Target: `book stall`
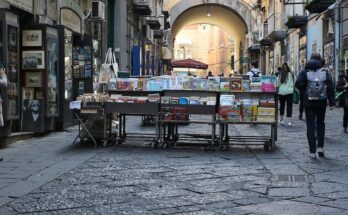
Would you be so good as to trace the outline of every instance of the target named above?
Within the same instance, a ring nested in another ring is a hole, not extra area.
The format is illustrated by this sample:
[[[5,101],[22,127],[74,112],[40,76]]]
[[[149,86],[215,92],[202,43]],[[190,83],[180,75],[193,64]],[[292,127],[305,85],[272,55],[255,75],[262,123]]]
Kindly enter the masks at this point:
[[[277,101],[274,76],[263,76],[258,80],[249,80],[249,76],[243,76],[227,78],[228,77],[210,77],[207,79],[188,76],[160,76],[148,78],[118,78],[114,84],[114,88],[109,90],[109,98],[104,107],[106,114],[117,113],[119,122],[118,141],[124,141],[127,135],[126,130],[126,115],[156,115],[155,136],[152,140],[152,147],[160,146],[162,148],[172,145],[187,144],[197,142],[207,144],[204,140],[208,140],[208,147],[218,146],[224,149],[231,143],[238,141],[244,144],[247,143],[263,142],[265,150],[275,147],[277,119]],[[228,133],[228,124],[262,124],[271,125],[271,135],[259,137],[255,136],[250,136],[230,137]],[[193,123],[206,124],[211,126],[211,133],[198,135],[178,133],[178,126],[184,124]],[[189,115],[211,115],[211,120],[190,120]],[[216,134],[217,126],[219,126],[219,135]]]

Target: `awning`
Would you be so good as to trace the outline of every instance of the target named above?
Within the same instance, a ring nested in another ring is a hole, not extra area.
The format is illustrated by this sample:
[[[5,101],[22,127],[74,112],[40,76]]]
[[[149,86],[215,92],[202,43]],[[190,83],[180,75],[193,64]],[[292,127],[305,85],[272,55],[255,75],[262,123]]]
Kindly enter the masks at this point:
[[[208,67],[208,65],[202,62],[188,58],[189,59],[177,60],[172,62],[171,64],[173,68],[188,68],[203,69],[207,69]]]

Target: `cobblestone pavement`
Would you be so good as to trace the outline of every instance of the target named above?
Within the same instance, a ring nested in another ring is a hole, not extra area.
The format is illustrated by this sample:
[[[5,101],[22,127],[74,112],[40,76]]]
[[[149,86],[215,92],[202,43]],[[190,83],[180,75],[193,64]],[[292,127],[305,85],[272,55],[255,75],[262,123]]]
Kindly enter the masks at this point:
[[[222,214],[348,214],[348,135],[342,132],[341,123],[342,109],[328,111],[326,122],[326,158],[309,159],[305,123],[294,118],[293,127],[279,126],[277,150],[273,152],[264,152],[262,146],[232,146],[227,152],[204,150],[200,147],[171,148],[166,150],[151,149],[138,141],[106,148],[90,146],[70,145],[76,133],[76,128],[72,128],[65,132],[53,133],[46,136],[18,142],[0,151],[3,155],[4,161],[0,162],[0,214],[159,214],[192,214],[199,215]],[[232,134],[257,135],[269,133],[269,126],[234,126],[230,128]],[[152,129],[138,127],[139,119],[131,118],[128,126],[133,130],[146,132]],[[209,128],[196,125],[182,126],[184,131],[209,132]]]

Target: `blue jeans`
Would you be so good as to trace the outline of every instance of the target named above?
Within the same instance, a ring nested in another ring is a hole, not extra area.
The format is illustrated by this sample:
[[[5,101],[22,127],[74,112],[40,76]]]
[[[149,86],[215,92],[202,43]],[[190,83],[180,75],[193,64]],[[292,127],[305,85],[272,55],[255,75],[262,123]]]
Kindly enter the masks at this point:
[[[322,147],[324,146],[325,126],[325,119],[326,107],[305,107],[306,120],[307,128],[307,136],[309,147],[309,149],[311,153],[315,153],[317,147]]]

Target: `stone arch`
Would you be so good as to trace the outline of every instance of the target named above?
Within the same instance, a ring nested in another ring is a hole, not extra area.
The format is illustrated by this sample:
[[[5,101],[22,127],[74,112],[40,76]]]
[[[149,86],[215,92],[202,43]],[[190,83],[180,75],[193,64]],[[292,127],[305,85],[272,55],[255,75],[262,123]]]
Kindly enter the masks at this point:
[[[232,37],[235,42],[236,40],[235,46],[236,50],[241,50],[242,47],[247,47],[247,39],[246,35],[249,31],[249,26],[245,20],[238,12],[233,9],[222,4],[211,3],[207,4],[203,4],[202,1],[184,1],[186,10],[181,5],[181,3],[176,4],[171,11],[171,25],[172,23],[171,35],[174,42],[176,36],[183,27],[192,25],[205,23],[217,26],[223,29]],[[237,52],[235,57],[240,60],[244,53],[239,53]],[[209,6],[209,12],[211,12],[211,17],[206,16],[207,12]],[[236,65],[237,69],[240,69],[242,65]],[[243,17],[247,16],[247,12],[245,12]],[[173,14],[173,10],[178,12]],[[241,9],[238,10],[241,12]]]
[[[253,24],[251,23],[256,23],[257,17],[256,18],[256,13],[253,13],[253,8],[249,5],[239,0],[210,0],[209,3],[205,3],[201,0],[194,0],[186,1],[188,0],[183,0],[181,1],[180,1],[176,4],[170,9],[170,22],[171,26],[173,26],[178,17],[183,13],[191,8],[199,6],[218,5],[223,6],[230,9],[230,10],[235,12],[244,22],[247,27],[248,32],[252,31]]]

